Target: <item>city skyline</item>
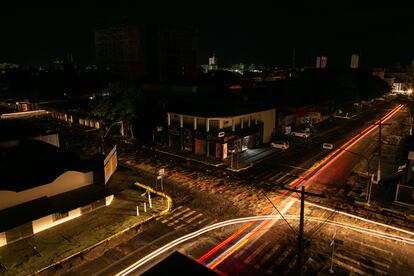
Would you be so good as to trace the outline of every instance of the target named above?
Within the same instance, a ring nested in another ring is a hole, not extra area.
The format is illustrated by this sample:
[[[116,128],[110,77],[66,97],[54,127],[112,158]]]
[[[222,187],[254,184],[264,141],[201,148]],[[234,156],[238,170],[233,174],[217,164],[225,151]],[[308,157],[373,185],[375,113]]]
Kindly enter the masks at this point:
[[[370,66],[392,66],[397,64],[408,65],[414,57],[411,50],[410,30],[414,25],[409,19],[408,9],[403,6],[377,6],[365,7],[349,2],[345,4],[325,5],[304,5],[297,7],[273,3],[259,2],[249,6],[232,3],[221,4],[213,2],[206,4],[177,3],[173,4],[164,3],[142,4],[124,1],[116,6],[91,1],[86,4],[71,2],[71,6],[66,6],[44,2],[40,5],[19,5],[15,3],[8,3],[7,12],[0,20],[0,30],[3,36],[3,41],[0,45],[0,62],[7,62],[25,65],[48,65],[55,57],[66,58],[70,53],[78,64],[91,64],[96,62],[94,44],[94,30],[98,25],[129,21],[146,24],[183,25],[196,29],[198,33],[198,65],[209,63],[207,58],[214,53],[218,57],[220,66],[238,63],[251,63],[268,66],[287,66],[291,64],[293,51],[295,51],[295,65],[300,66],[314,66],[316,56],[323,55],[329,58],[329,67],[349,67],[349,61],[352,54],[359,54],[361,67]]]

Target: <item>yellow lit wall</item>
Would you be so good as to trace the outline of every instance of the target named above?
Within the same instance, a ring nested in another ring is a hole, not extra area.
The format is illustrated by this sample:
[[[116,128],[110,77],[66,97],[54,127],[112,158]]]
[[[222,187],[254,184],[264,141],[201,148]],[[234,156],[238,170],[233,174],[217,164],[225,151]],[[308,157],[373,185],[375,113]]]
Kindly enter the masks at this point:
[[[58,220],[54,221],[53,220],[53,215],[51,215],[32,221],[33,232],[34,234],[49,228],[78,217],[82,214],[80,208],[78,208],[71,211],[69,211],[69,215],[68,216]]]

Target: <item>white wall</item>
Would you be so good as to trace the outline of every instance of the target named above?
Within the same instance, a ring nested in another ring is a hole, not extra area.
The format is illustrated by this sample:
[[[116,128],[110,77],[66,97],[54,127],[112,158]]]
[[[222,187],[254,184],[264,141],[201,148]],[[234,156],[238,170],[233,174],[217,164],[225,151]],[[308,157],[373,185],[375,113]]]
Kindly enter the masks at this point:
[[[112,202],[114,198],[114,195],[109,195],[111,196],[107,196],[105,199],[105,202],[106,206],[110,205]]]
[[[53,214],[36,220],[32,221],[33,233],[35,234],[39,232],[57,225],[75,218],[80,216],[81,212],[80,208],[78,208],[71,211],[69,211],[69,215],[68,216],[55,221],[53,221]]]
[[[268,110],[260,112],[260,116],[263,123],[264,123],[263,132],[263,143],[267,143],[270,142],[272,135],[272,133],[275,127],[276,113],[276,109],[271,109],[269,110]]]
[[[217,117],[219,118],[212,117],[207,119],[211,120],[215,120],[224,121],[221,123],[223,128],[230,127],[232,126],[232,119],[236,127],[236,129],[241,127],[241,119],[243,118],[245,119],[244,124],[244,128],[248,127],[248,120],[251,116],[251,125],[254,125],[256,120],[264,123],[263,143],[267,143],[270,142],[272,133],[275,128],[276,116],[276,109],[270,109],[254,113],[246,114],[238,116],[232,117]],[[201,117],[197,117],[197,122],[198,128],[205,125],[206,118]],[[178,114],[171,113],[171,121],[178,120],[179,116]],[[184,115],[187,116],[194,118],[188,115]],[[173,119],[175,115],[176,119]]]
[[[0,235],[0,247],[1,247],[7,244],[7,240],[6,237],[5,232],[1,232]]]
[[[93,182],[93,172],[84,173],[76,171],[67,171],[54,180],[52,183],[47,184],[30,189],[19,192],[9,191],[0,191],[0,210],[15,206],[23,203],[46,196],[50,197],[59,194],[92,184]]]

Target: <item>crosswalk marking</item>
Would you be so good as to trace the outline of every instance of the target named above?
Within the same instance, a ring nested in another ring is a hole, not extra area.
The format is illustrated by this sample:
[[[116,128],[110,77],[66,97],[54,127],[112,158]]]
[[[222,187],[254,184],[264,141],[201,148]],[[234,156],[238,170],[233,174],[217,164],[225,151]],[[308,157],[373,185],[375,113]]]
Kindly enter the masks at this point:
[[[389,254],[392,256],[394,255],[394,253],[388,250],[386,250],[382,248],[377,247],[373,245],[371,245],[361,242],[356,242],[362,246],[368,247],[382,252]],[[355,242],[357,241],[353,241],[351,242]]]
[[[195,225],[199,225],[209,220],[207,218],[203,218],[203,219],[194,224]],[[188,222],[188,220],[186,224],[182,224],[176,227],[175,228],[175,229],[179,229],[189,224]],[[200,215],[202,215],[201,213]]]
[[[271,179],[268,180],[272,181],[276,181],[274,180],[282,174],[284,173],[282,172],[278,172],[277,174],[269,178]]]
[[[183,216],[179,218],[173,222],[169,223],[168,226],[172,226],[177,223],[184,220],[186,218],[190,216],[196,212],[194,209],[193,211],[189,212]]]
[[[187,208],[177,213],[174,213],[174,215],[168,218],[163,220],[163,221],[160,222],[162,223],[166,223],[168,221],[172,221],[170,220],[174,219],[180,215],[188,211],[189,210],[191,209],[189,208]]]
[[[336,258],[332,258],[333,263],[334,263],[339,266],[349,270],[350,271],[358,273],[360,275],[367,275],[367,273],[358,268],[345,263]]]
[[[267,242],[262,243],[255,251],[244,260],[244,263],[248,264],[258,255],[259,255],[260,252],[269,244],[270,244],[270,241],[265,241]]]
[[[283,179],[285,180],[281,183],[283,184],[287,184],[294,180],[296,177],[291,175],[289,175],[289,178]]]
[[[274,181],[276,182],[280,182],[286,178],[286,177],[290,177],[291,175],[289,173],[285,173],[283,176],[276,180]]]
[[[235,258],[238,258],[239,257],[246,252],[248,252],[248,251],[254,244],[255,243],[251,242],[249,243],[242,248],[244,249],[237,251],[239,252],[235,254]]]
[[[200,220],[196,225],[202,224],[203,223],[209,220],[207,218],[203,218],[205,219]]]
[[[374,266],[369,265],[359,260],[356,260],[350,257],[339,253],[338,253],[333,254],[337,257],[347,260],[352,263],[355,264],[360,268],[365,268],[376,271],[378,273],[382,274],[386,274],[386,271],[383,270]],[[379,262],[374,262],[374,260],[369,260],[374,263],[378,263]]]
[[[270,259],[273,255],[279,248],[279,245],[274,245],[268,253],[264,256],[260,262],[260,265],[262,265]]]
[[[175,212],[183,208],[183,206],[179,205],[181,206],[179,206],[172,211]],[[155,220],[159,221],[165,218],[165,216],[159,216],[161,217],[157,217]]]
[[[198,218],[204,215],[201,213],[197,214],[197,215],[193,217],[188,220],[187,219],[187,223],[191,223],[192,222]]]
[[[179,206],[169,215],[171,216],[165,216],[156,218],[156,220],[170,227],[173,227],[174,229],[178,229],[190,224],[191,223],[193,223],[193,225],[199,225],[208,221],[208,218],[201,218],[203,217],[203,213],[198,212],[198,211],[183,207],[184,206]]]

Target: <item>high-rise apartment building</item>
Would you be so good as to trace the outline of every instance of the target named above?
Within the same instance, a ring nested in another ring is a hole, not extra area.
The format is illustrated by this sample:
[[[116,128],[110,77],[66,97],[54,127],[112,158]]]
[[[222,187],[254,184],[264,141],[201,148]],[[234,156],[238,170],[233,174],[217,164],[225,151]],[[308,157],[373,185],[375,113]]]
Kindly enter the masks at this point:
[[[166,82],[178,80],[191,80],[196,77],[197,35],[195,30],[187,28],[175,28],[159,26],[139,26],[127,24],[121,24],[113,26],[97,29],[95,35],[96,54],[98,67],[102,70],[107,70],[125,77],[143,79],[153,81]]]
[[[95,30],[95,41],[97,64],[101,70],[107,70],[128,77],[142,77],[147,75],[146,56],[146,40],[145,31],[142,27],[126,25],[117,25]]]

